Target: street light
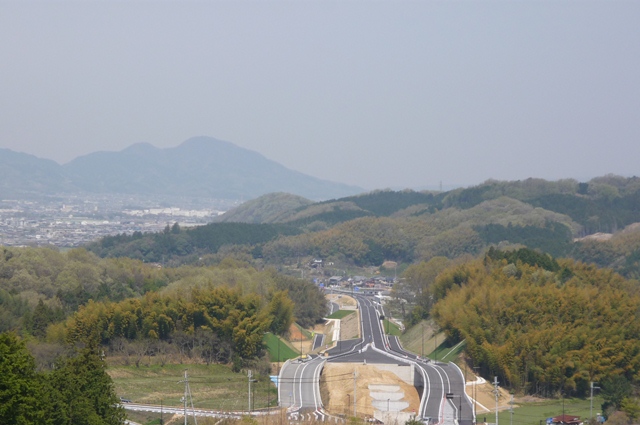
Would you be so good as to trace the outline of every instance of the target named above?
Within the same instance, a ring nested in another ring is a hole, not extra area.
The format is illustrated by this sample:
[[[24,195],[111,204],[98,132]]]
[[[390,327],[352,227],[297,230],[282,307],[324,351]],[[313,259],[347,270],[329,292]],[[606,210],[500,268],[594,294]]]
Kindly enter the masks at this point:
[[[424,322],[421,322],[422,338],[422,342],[421,357],[424,358]]]
[[[437,329],[434,329],[435,345],[434,354],[435,360],[437,363],[437,351],[438,347],[437,338]]]
[[[596,386],[593,385],[597,382],[590,382],[590,419],[593,419],[593,393],[594,389],[600,389],[600,387]]]
[[[301,332],[300,341],[300,359],[302,360],[303,351],[302,346],[302,339],[303,337],[302,328],[300,325],[300,334]]]
[[[473,382],[473,396],[474,400],[473,413],[474,422],[477,414],[477,406],[476,408],[477,400],[477,393],[476,382],[478,379],[478,374],[477,370],[479,369],[478,365],[473,367],[474,370],[475,378]]]
[[[277,373],[279,376],[280,368],[280,344],[281,342],[279,336],[276,335],[277,339],[278,346],[277,355]]]

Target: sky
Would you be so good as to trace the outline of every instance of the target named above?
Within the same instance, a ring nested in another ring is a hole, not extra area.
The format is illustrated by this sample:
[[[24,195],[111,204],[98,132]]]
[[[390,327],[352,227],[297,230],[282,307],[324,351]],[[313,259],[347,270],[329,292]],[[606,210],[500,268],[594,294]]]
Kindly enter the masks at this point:
[[[193,136],[211,136],[257,152],[289,168],[323,179],[374,189],[427,188],[476,185],[488,179],[506,180],[575,178],[580,181],[610,173],[626,176],[640,175],[640,1],[330,1],[123,1],[60,1],[0,0],[0,147],[64,163],[95,151],[118,151],[142,141],[160,148],[174,147]]]

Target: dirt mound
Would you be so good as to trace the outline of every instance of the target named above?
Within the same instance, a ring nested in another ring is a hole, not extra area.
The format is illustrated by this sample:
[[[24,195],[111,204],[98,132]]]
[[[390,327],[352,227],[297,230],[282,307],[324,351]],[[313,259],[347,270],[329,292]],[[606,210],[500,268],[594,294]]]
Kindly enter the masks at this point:
[[[357,373],[356,384],[356,410],[359,417],[365,416],[372,417],[374,412],[373,401],[370,395],[369,385],[375,384],[394,385],[399,386],[404,393],[404,401],[409,402],[409,407],[404,411],[418,411],[420,400],[416,388],[404,382],[393,373],[388,371],[378,369],[372,364],[367,365],[351,363],[326,363],[321,379],[321,389],[322,399],[325,409],[335,415],[343,414],[353,416],[354,386],[354,369]]]

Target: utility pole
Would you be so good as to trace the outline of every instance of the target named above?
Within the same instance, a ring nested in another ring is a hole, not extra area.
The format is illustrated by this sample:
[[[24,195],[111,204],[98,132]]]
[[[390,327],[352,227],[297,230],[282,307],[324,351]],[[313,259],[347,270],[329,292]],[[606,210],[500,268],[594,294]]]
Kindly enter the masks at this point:
[[[252,371],[248,369],[248,411],[251,412],[252,410],[252,382],[256,382],[253,379]]]
[[[513,413],[514,415],[513,407],[513,403],[514,397],[512,392],[510,402],[510,425],[513,425]]]
[[[593,395],[594,389],[600,389],[600,387],[594,386],[595,382],[591,381],[593,382],[590,382],[590,419],[593,419]]]
[[[494,383],[494,390],[496,406],[495,407],[495,424],[498,425],[498,409],[499,391],[497,375],[496,377],[495,375],[493,385]]]
[[[188,380],[187,371],[186,368],[184,373],[185,381],[184,379],[185,385],[185,389],[183,398],[184,402],[183,401],[184,409],[184,425],[187,425],[187,396]]]
[[[193,404],[193,400],[191,395],[189,383],[187,370],[185,368],[184,377],[184,381],[179,382],[184,382],[185,386],[183,401],[184,415],[184,425],[187,425],[187,407],[188,399],[190,399],[195,424],[197,425],[197,419],[195,415],[195,409]]]
[[[357,388],[356,384],[357,378],[357,372],[358,371],[354,370],[354,412],[354,418],[358,417],[357,416],[357,403],[356,392]]]
[[[561,394],[562,400],[562,414],[563,418],[561,422],[562,424],[566,423],[565,418],[565,410],[564,397],[564,393],[562,390]]]

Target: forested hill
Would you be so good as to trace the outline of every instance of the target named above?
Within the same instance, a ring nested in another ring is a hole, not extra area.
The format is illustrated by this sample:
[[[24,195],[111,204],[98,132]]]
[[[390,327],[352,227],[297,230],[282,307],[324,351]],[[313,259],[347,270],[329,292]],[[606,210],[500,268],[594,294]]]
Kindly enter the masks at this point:
[[[118,352],[123,349],[130,352],[141,342],[148,349],[151,342],[155,348],[185,356],[203,356],[210,361],[241,363],[261,356],[264,348],[261,343],[266,330],[280,335],[286,333],[293,320],[306,327],[311,327],[327,313],[325,296],[313,283],[279,274],[272,269],[258,270],[245,263],[227,259],[216,266],[183,266],[178,268],[162,267],[127,258],[101,259],[83,249],[75,249],[64,253],[45,248],[1,248],[0,256],[0,332],[11,331],[56,345],[51,351],[43,350],[39,362],[49,363],[57,356],[65,343],[95,342]],[[194,336],[215,346],[204,353],[199,351],[192,340]]]
[[[537,395],[550,396],[560,391],[568,395],[588,396],[590,382],[604,382],[613,378],[636,384],[640,381],[640,315],[640,289],[637,281],[629,281],[612,272],[569,260],[559,260],[527,250],[508,252],[491,250],[484,258],[449,267],[439,272],[436,278],[423,281],[421,307],[423,314],[430,313],[450,338],[450,344],[466,341],[466,352],[473,364],[480,367],[482,376],[498,376],[501,383],[515,390]],[[433,299],[437,303],[429,313]]]
[[[381,217],[400,217],[429,215],[441,210],[451,208],[462,210],[467,210],[486,202],[505,197],[517,200],[532,206],[568,216],[580,226],[579,233],[585,235],[597,232],[615,232],[630,224],[640,221],[640,177],[627,178],[611,175],[607,175],[582,183],[571,179],[555,181],[548,181],[540,179],[528,179],[520,181],[495,181],[491,180],[476,186],[444,192],[425,192],[380,190],[369,193],[306,205],[296,206],[276,220],[270,219],[269,222],[284,222],[297,225],[303,225],[314,222],[320,222],[326,225],[333,225],[360,217],[370,216]],[[272,203],[278,203],[278,199],[265,198],[262,202],[250,204],[253,216],[261,216],[260,210],[273,208]],[[240,206],[246,212],[249,208]],[[234,209],[228,215],[234,216]]]
[[[264,195],[253,200],[248,201],[228,212],[216,218],[215,222],[265,223],[283,222],[286,221],[286,217],[292,214],[297,210],[313,204],[313,202],[305,198],[287,193],[278,192]]]
[[[245,220],[252,223],[218,223],[185,231],[169,228],[162,234],[109,237],[90,245],[89,249],[101,256],[128,256],[149,261],[190,262],[211,255],[241,255],[244,260],[257,259],[272,264],[290,263],[306,257],[317,257],[347,265],[376,266],[387,260],[410,263],[440,255],[451,259],[466,255],[477,255],[490,246],[524,246],[562,257],[566,256],[612,268],[628,277],[640,276],[640,230],[634,224],[640,221],[640,179],[605,176],[583,183],[573,180],[549,181],[534,179],[511,182],[488,181],[478,186],[446,192],[380,191],[323,202],[313,203],[283,194],[268,195],[257,199],[228,214],[229,221]],[[573,241],[577,238],[597,232],[609,232],[611,237]]]

